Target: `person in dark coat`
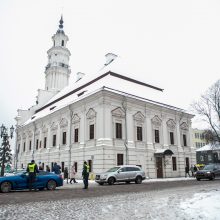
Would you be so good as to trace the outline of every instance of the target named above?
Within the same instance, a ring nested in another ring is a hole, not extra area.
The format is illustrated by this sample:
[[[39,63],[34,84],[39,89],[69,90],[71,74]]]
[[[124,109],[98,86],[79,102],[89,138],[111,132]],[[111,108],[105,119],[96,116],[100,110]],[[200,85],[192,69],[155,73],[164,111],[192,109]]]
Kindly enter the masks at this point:
[[[68,169],[69,168],[65,167],[64,172],[64,180],[67,179],[67,185],[68,183],[68,176],[69,178],[68,173]]]
[[[52,171],[56,174],[61,174],[61,169],[60,165],[58,165],[55,161]]]
[[[49,165],[46,165],[46,171],[49,172],[50,172],[50,168]]]
[[[28,172],[28,179],[29,191],[31,191],[33,187],[34,183],[36,179],[36,173],[38,173],[39,172],[37,164],[36,165],[34,160],[31,160],[31,163],[28,164],[27,167],[26,171]],[[36,191],[36,188],[35,189]]]
[[[84,188],[82,189],[88,189],[88,185],[89,171],[89,166],[85,160],[84,162],[82,174],[84,184]]]
[[[187,165],[185,168],[185,177],[187,177],[187,174],[190,178],[189,170],[189,167]]]

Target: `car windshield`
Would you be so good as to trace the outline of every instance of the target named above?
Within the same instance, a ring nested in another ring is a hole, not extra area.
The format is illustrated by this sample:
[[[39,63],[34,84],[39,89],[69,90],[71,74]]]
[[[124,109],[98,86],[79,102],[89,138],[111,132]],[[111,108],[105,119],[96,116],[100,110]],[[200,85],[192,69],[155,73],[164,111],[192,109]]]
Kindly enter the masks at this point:
[[[215,165],[207,165],[202,169],[205,170],[213,170],[214,166]]]
[[[114,167],[110,169],[106,172],[113,172],[117,171],[120,167]]]

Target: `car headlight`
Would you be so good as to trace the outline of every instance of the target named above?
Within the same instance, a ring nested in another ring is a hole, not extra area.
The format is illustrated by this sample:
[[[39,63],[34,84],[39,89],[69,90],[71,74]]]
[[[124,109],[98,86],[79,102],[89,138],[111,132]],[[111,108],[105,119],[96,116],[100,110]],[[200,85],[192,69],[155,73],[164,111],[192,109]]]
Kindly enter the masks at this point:
[[[106,174],[104,175],[102,175],[101,178],[103,179],[107,178],[108,175]]]
[[[210,174],[212,172],[208,171],[207,174]]]

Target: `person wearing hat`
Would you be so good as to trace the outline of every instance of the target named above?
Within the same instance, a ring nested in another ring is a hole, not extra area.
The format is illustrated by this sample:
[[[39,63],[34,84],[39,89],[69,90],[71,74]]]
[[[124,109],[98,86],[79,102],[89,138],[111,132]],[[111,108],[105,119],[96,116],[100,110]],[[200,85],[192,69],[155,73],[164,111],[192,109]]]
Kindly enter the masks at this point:
[[[28,179],[29,191],[31,191],[33,187],[34,183],[36,179],[36,173],[38,173],[39,172],[37,164],[36,165],[34,160],[31,160],[31,163],[28,164],[27,169],[28,175]],[[35,189],[36,191],[36,188]]]

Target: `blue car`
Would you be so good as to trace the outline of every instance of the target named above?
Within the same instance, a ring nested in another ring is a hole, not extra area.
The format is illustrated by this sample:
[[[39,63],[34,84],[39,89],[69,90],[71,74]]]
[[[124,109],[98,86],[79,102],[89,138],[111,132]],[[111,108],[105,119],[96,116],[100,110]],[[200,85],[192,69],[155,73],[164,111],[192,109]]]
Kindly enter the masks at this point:
[[[0,191],[4,193],[6,192],[10,192],[12,190],[18,190],[29,189],[28,184],[28,173],[26,172],[20,172],[22,173],[18,173],[12,176],[8,176],[0,177]],[[49,172],[44,171],[40,171],[37,174],[35,183],[33,184],[33,188],[39,189],[40,190],[44,190],[42,189],[47,188],[49,190],[53,190],[57,187],[63,186],[63,179],[61,175],[59,175]]]

